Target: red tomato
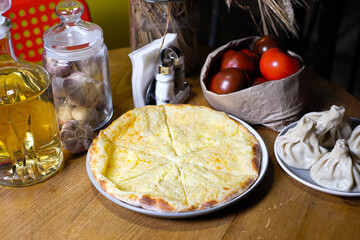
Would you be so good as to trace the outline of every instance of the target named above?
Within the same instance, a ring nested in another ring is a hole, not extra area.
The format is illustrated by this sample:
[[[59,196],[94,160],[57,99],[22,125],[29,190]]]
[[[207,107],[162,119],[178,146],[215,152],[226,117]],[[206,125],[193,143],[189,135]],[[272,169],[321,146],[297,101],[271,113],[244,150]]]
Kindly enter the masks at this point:
[[[237,52],[233,49],[229,49],[225,51],[222,56],[222,61],[229,55],[234,52]]]
[[[245,70],[250,76],[254,74],[255,70],[255,65],[250,57],[242,52],[235,51],[233,52],[228,54],[222,61],[221,66],[221,70],[228,68],[239,68]]]
[[[265,82],[266,82],[268,81],[264,78],[262,77],[259,77],[255,78],[253,82],[252,81],[251,86],[253,86],[261,84]]]
[[[257,65],[258,65],[259,60],[259,56],[255,53],[249,49],[245,48],[243,49],[240,50],[240,51],[252,58],[254,64]]]
[[[273,35],[268,35],[266,36],[265,36],[256,41],[253,48],[254,53],[255,53],[260,56],[269,49],[272,48],[276,47],[277,48],[281,48],[281,44],[277,37]]]
[[[247,74],[244,70],[237,68],[227,68],[222,70],[218,73],[212,78],[209,86],[209,90],[215,93],[220,94],[226,94],[241,90],[249,86],[249,84],[250,80]]]
[[[301,67],[298,59],[277,48],[271,48],[263,54],[260,60],[260,71],[263,77],[268,80],[278,80],[289,76],[299,71]]]

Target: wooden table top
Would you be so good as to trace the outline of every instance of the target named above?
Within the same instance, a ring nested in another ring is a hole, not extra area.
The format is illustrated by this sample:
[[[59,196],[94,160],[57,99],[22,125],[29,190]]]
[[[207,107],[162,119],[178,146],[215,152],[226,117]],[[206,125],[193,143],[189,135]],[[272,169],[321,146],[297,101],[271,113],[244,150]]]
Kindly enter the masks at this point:
[[[275,158],[273,148],[274,141],[278,133],[262,126],[253,126],[265,141],[269,154],[269,167],[264,178],[252,192],[235,204],[220,211],[199,217],[179,220],[154,218],[128,210],[110,201],[97,191],[90,181],[86,171],[85,163],[86,153],[75,155],[66,153],[64,167],[54,176],[48,180],[30,187],[18,188],[0,187],[0,239],[360,239],[360,198],[339,197],[320,192],[299,183],[282,170]],[[113,120],[128,110],[133,108],[131,85],[131,63],[128,57],[129,48],[110,51],[109,56],[114,112]],[[351,116],[360,118],[360,102],[341,88],[314,73],[307,71],[308,77],[311,82],[311,102],[307,111],[317,111],[328,110],[332,104],[343,105]],[[209,106],[203,96],[199,83],[199,73],[187,79],[191,86],[190,104]]]

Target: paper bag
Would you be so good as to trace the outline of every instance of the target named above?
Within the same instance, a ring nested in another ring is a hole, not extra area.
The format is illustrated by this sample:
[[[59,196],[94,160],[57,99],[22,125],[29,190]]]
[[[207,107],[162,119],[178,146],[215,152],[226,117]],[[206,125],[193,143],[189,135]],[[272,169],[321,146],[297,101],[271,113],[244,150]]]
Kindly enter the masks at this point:
[[[302,68],[296,73],[286,78],[280,80],[270,81],[232,93],[220,95],[207,90],[207,84],[213,75],[220,71],[218,66],[223,52],[230,48],[239,49],[252,46],[259,37],[251,37],[232,41],[225,45],[220,47],[209,54],[202,68],[200,78],[200,82],[203,93],[206,99],[216,110],[223,111],[239,118],[250,124],[260,124],[270,128],[276,131],[280,131],[289,124],[297,120],[300,114],[308,102],[309,96],[309,86],[307,80],[303,75],[304,65],[300,56],[288,51],[288,53],[298,58],[302,64]]]

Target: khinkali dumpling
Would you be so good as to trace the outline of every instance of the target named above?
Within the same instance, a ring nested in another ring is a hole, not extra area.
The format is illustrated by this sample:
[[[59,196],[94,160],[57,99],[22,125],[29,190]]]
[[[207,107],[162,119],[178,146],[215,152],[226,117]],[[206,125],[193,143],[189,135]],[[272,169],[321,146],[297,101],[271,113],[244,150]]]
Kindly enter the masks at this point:
[[[360,158],[360,125],[353,130],[348,140],[348,142],[350,150]]]
[[[289,130],[283,135],[279,137],[277,141],[276,148],[278,154],[284,162],[286,162],[289,166],[302,169],[308,169],[316,162],[326,153],[328,152],[326,148],[320,146],[315,132],[316,122],[310,118],[304,117],[298,121],[298,123],[296,127]]]
[[[328,111],[318,112],[312,112],[303,116],[305,117],[309,117],[317,122],[316,129],[316,134],[318,137],[320,144],[325,147],[333,147],[338,139],[347,139],[350,135],[352,130],[350,123],[350,118],[345,115],[345,107],[333,105]]]
[[[355,190],[360,191],[360,164],[359,160],[352,156],[346,140],[342,139],[338,139],[332,151],[326,154],[316,163],[311,167],[310,171],[310,175],[313,180],[319,185],[326,188],[341,191],[350,191]]]

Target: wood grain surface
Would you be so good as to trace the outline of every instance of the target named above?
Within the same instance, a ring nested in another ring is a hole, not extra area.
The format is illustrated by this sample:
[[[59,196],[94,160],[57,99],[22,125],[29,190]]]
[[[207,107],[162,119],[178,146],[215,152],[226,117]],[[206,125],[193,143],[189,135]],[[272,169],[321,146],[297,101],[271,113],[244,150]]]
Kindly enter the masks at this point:
[[[75,155],[66,152],[64,166],[57,174],[48,180],[30,187],[18,188],[0,187],[0,239],[157,239],[268,239],[360,239],[360,199],[335,196],[314,190],[296,181],[282,170],[275,159],[273,148],[274,141],[278,133],[262,126],[254,126],[265,142],[269,153],[270,161],[269,167],[263,180],[251,193],[232,206],[211,214],[200,217],[180,220],[155,218],[133,212],[115,204],[99,193],[89,180],[85,165],[86,153]],[[131,84],[131,63],[128,57],[129,48],[110,51],[109,55],[114,113],[113,120],[133,107]],[[311,83],[311,100],[307,111],[319,111],[329,109],[332,104],[343,105],[351,116],[360,118],[360,102],[341,88],[308,70],[306,75]],[[203,96],[199,83],[199,71],[187,79],[191,87],[192,92],[188,104],[209,106]]]

